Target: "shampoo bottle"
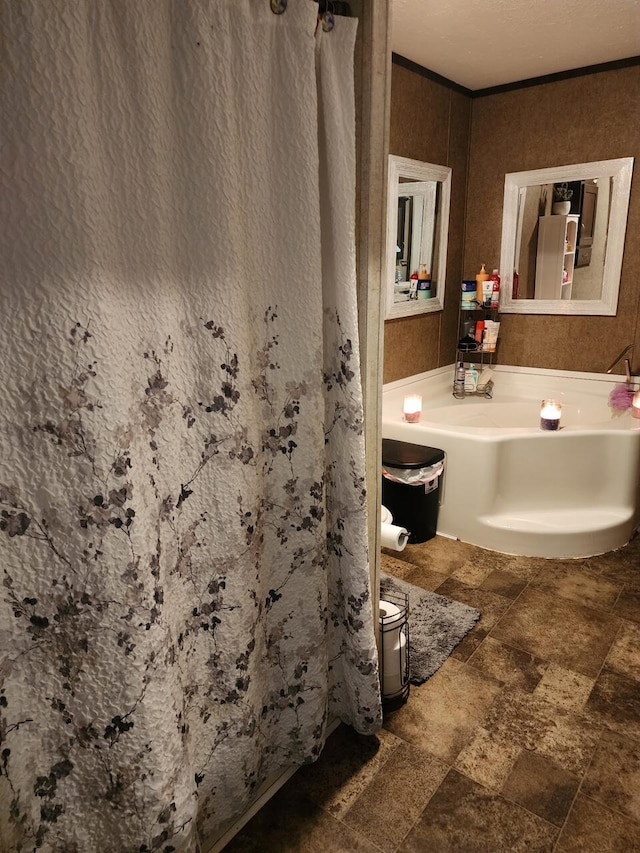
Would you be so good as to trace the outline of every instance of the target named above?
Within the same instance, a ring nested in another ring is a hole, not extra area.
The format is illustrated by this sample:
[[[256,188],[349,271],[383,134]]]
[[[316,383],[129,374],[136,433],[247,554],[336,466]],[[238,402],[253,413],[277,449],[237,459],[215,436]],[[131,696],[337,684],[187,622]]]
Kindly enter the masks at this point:
[[[476,300],[480,305],[484,305],[484,285],[489,279],[489,275],[486,270],[484,262],[480,271],[476,276]]]

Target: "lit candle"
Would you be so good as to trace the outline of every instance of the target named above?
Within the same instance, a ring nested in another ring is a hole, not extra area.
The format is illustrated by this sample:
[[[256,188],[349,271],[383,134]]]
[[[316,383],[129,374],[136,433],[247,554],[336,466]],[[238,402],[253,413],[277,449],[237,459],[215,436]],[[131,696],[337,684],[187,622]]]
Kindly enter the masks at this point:
[[[636,418],[640,419],[640,390],[635,392],[632,403],[632,416]]]
[[[403,410],[404,420],[410,423],[417,423],[420,419],[422,407],[422,397],[419,395],[409,395],[404,397]]]
[[[540,428],[544,430],[553,431],[558,430],[561,415],[562,407],[560,402],[550,399],[546,399],[542,401],[540,415]]]

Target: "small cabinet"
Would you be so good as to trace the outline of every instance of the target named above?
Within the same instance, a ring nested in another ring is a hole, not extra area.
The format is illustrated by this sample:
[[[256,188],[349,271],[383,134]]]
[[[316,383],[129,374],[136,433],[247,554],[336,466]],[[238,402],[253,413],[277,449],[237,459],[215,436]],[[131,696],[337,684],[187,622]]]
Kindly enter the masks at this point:
[[[539,221],[535,285],[535,299],[571,299],[572,285],[578,236],[579,214],[540,216]]]

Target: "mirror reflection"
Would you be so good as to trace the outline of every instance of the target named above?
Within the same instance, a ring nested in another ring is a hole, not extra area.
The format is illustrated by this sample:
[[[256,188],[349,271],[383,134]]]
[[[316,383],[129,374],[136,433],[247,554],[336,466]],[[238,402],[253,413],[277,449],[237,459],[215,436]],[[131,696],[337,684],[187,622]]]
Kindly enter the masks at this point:
[[[543,184],[521,188],[519,196],[513,290],[513,299],[601,299],[604,264],[611,192],[611,178],[594,177],[582,180]]]
[[[451,172],[450,168],[390,155],[389,162],[387,243],[387,318],[405,316],[433,311],[442,310],[444,304],[447,240],[448,234]]]
[[[438,231],[440,208],[439,199],[440,193],[438,181],[409,181],[401,176],[398,189],[398,211],[395,286],[394,291],[394,302],[434,298],[437,285],[431,271],[437,267],[438,244],[435,238]]]
[[[633,158],[616,159],[505,174],[505,183],[500,266],[503,283],[500,306],[504,313],[616,315],[628,210]]]

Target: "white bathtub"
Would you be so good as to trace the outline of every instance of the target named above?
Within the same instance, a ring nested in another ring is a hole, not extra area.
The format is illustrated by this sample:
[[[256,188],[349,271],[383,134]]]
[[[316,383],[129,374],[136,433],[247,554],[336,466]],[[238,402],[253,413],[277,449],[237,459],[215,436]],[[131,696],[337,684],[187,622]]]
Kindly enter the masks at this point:
[[[630,410],[614,416],[608,405],[609,392],[623,377],[503,366],[495,368],[493,399],[470,397],[458,401],[452,395],[453,365],[387,384],[383,389],[383,437],[444,449],[447,457],[441,488],[438,533],[496,551],[527,556],[565,558],[590,556],[619,548],[629,541],[640,520],[640,419],[633,418]],[[555,433],[539,430],[541,399],[550,397],[562,401],[561,429]],[[421,394],[424,407],[420,424],[406,423],[401,416],[404,395]]]

